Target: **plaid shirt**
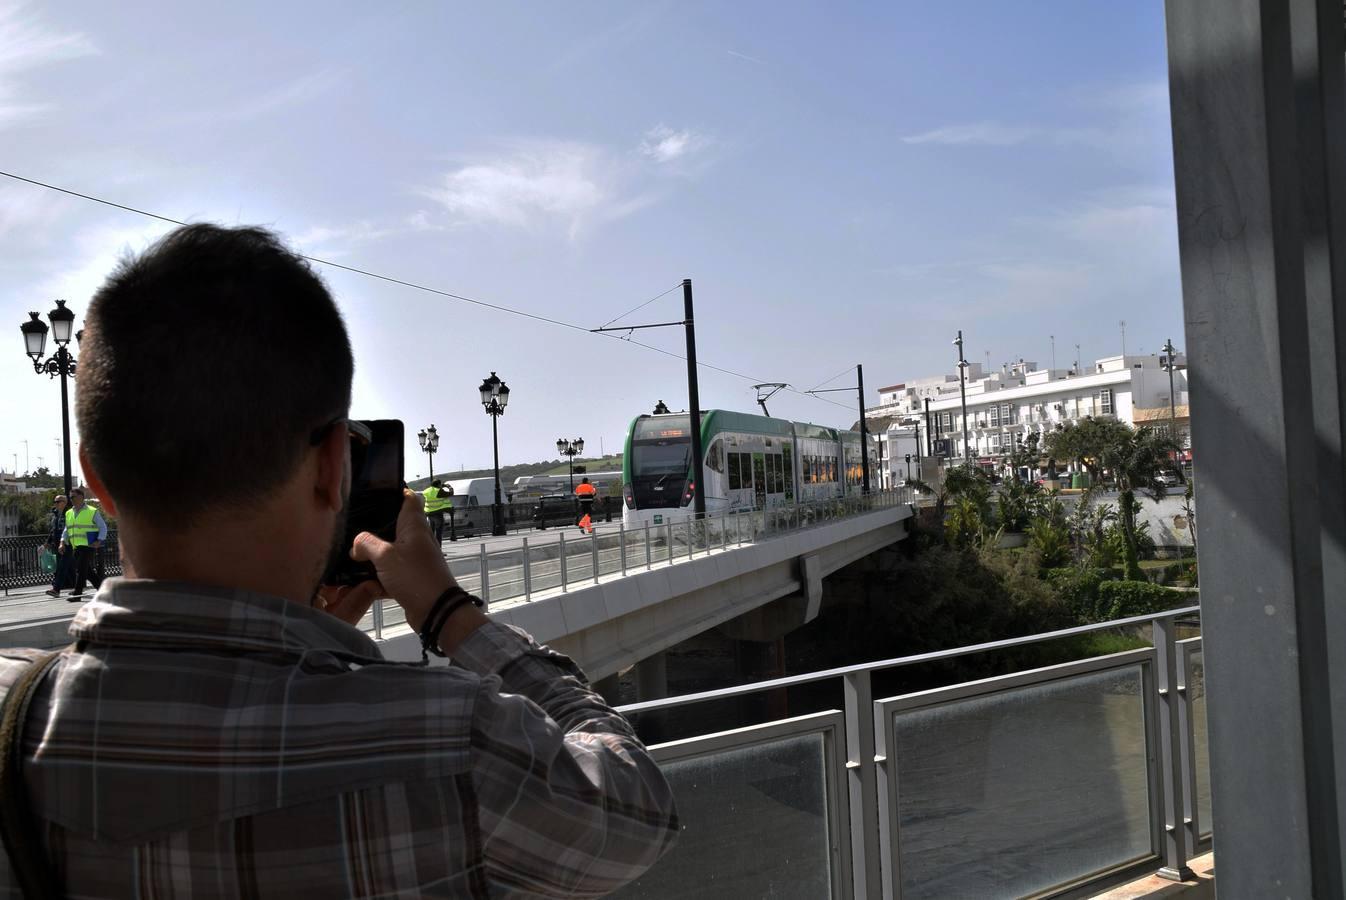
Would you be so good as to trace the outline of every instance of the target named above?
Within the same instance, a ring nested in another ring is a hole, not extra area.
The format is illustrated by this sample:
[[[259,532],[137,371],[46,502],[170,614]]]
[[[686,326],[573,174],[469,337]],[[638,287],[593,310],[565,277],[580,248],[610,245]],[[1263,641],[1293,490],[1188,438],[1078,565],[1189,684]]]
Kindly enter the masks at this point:
[[[273,597],[189,585],[110,579],[71,624],[78,649],[68,650],[35,697],[25,729],[26,777],[51,858],[70,898],[319,897],[577,897],[602,895],[637,877],[672,845],[678,826],[669,787],[627,722],[590,690],[576,665],[515,629],[489,622],[463,642],[451,668],[387,662],[367,635],[321,612]],[[0,650],[0,691],[12,686],[36,651]],[[0,853],[0,898],[19,897],[7,859]]]

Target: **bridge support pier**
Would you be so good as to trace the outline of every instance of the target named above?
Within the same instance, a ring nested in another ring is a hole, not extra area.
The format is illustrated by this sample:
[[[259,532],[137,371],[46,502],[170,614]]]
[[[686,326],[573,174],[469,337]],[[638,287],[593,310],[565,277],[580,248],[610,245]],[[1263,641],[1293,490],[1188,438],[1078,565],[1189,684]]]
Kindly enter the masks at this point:
[[[662,699],[668,696],[667,656],[664,650],[636,663],[637,696],[639,701]]]

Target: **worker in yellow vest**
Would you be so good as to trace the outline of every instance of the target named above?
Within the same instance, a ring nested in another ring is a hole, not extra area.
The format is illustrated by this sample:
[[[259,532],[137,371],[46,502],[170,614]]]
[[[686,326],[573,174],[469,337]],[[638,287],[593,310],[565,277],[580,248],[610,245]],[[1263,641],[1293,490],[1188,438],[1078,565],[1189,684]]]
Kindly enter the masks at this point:
[[[591,515],[597,494],[596,488],[592,485],[587,477],[575,489],[575,494],[579,502],[581,513],[581,517],[577,523],[582,531],[592,534],[593,532]]]
[[[453,490],[450,486],[445,492],[441,479],[434,479],[431,485],[424,493],[424,509],[433,531],[436,541],[442,543],[444,522],[444,515],[446,511],[452,516],[453,505],[452,500]]]
[[[65,511],[65,528],[61,540],[63,554],[67,544],[74,555],[75,585],[72,593],[67,599],[72,602],[82,602],[86,580],[92,583],[96,591],[101,585],[102,579],[95,570],[96,553],[107,537],[107,525],[100,512],[86,503],[85,493],[82,488],[74,488],[71,492],[72,507]]]

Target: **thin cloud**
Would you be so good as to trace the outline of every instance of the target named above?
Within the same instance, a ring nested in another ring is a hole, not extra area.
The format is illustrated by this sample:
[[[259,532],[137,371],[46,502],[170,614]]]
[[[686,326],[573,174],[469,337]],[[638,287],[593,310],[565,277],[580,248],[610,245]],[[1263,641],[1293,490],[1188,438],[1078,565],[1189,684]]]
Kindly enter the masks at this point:
[[[572,239],[592,224],[617,220],[651,203],[653,197],[627,191],[628,174],[614,155],[595,145],[563,141],[535,141],[518,145],[505,154],[472,162],[442,176],[438,185],[423,190],[424,195],[440,204],[459,224],[486,224],[531,229],[562,225]]]
[[[1032,138],[1039,133],[1038,129],[1021,126],[1014,126],[991,122],[981,122],[945,126],[920,133],[901,137],[902,142],[907,144],[974,145],[1008,146],[1022,143]]]
[[[233,106],[201,115],[213,121],[242,121],[257,118],[281,110],[306,104],[328,93],[340,83],[342,76],[339,71],[328,68],[310,73],[251,98],[246,99]]]
[[[641,154],[659,163],[668,163],[698,151],[708,145],[709,141],[706,137],[690,130],[675,131],[660,123],[647,133],[639,148]]]
[[[726,51],[731,56],[762,66],[768,65],[765,61],[744,53],[730,49]]]
[[[25,4],[0,4],[0,127],[27,119],[33,119],[52,108],[48,103],[18,102],[13,99],[21,93],[20,82],[29,71],[44,66],[97,53],[91,41],[83,33],[58,31],[44,25],[33,15],[25,13]]]

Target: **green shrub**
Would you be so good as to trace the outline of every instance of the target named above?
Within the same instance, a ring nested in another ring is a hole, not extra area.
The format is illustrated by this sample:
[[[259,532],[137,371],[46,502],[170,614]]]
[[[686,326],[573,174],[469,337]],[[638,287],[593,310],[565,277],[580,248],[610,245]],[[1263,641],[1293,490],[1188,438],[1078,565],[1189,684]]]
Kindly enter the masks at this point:
[[[1188,598],[1181,593],[1147,581],[1105,581],[1098,586],[1098,602],[1099,622],[1159,612],[1179,605]]]
[[[1038,553],[1043,568],[1052,569],[1063,566],[1070,562],[1072,555],[1072,549],[1069,531],[1062,525],[1057,525],[1046,519],[1036,519],[1028,526],[1029,546]]]

